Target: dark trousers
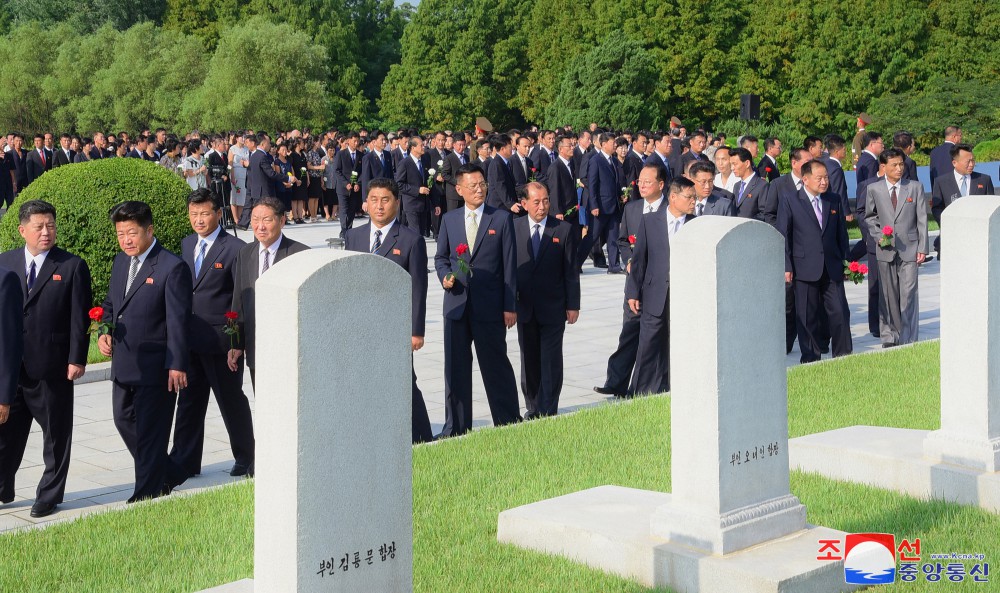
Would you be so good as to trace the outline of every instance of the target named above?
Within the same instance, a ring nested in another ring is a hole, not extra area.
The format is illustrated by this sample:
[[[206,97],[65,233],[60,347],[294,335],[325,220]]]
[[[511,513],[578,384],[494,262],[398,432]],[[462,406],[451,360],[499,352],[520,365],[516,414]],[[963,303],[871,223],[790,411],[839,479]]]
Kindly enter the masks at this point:
[[[468,305],[465,313],[460,320],[444,319],[444,326],[446,398],[445,403],[446,416],[442,436],[454,436],[463,434],[472,429],[472,344],[474,344],[494,424],[498,426],[521,421],[515,378],[506,351],[506,329],[502,320],[487,322],[471,320]]]
[[[401,217],[403,223],[407,227],[417,232],[422,237],[426,235],[427,227],[426,210],[422,210],[420,211],[405,211],[405,216]]]
[[[338,193],[338,200],[339,204],[338,215],[341,231],[340,235],[343,239],[347,230],[352,228],[355,215],[355,211],[350,193],[346,194]]]
[[[869,251],[867,255],[868,269],[867,285],[868,291],[868,320],[870,333],[876,336],[880,336],[881,331],[879,319],[880,294],[881,292],[880,279],[877,256],[874,251]]]
[[[637,359],[629,392],[634,395],[666,392],[670,390],[669,377],[669,343],[670,339],[669,326],[669,297],[662,316],[655,316],[643,309],[640,310],[640,324],[637,354]]]
[[[637,352],[639,343],[640,323],[640,316],[633,314],[625,301],[622,326],[619,337],[617,348],[608,359],[607,376],[604,387],[622,395],[627,392],[629,384],[637,358]]]
[[[794,287],[794,283],[786,283],[785,288],[785,304],[786,354],[791,352],[796,338],[797,330],[796,312],[795,308]]]
[[[45,469],[36,490],[36,502],[55,504],[63,502],[70,460],[73,425],[73,383],[64,377],[51,380],[34,380],[27,377],[22,367],[18,387],[10,408],[8,421],[0,427],[0,499],[11,498],[15,495],[15,475],[22,462],[33,418],[41,426],[43,440],[43,458]]]
[[[131,501],[161,496],[165,484],[178,485],[186,479],[187,473],[168,456],[167,449],[176,401],[176,393],[166,391],[166,376],[161,386],[125,385],[114,380],[112,394],[114,423],[135,462],[135,488]]]
[[[563,339],[566,326],[565,322],[545,324],[539,323],[536,317],[523,323],[519,321],[517,326],[521,357],[521,388],[524,395],[527,413],[531,416],[553,416],[557,414],[559,398],[563,384]]]
[[[606,243],[608,251],[608,266],[612,269],[619,269],[619,251],[617,242],[618,238],[620,221],[620,215],[618,211],[607,214],[602,213],[598,216],[591,218],[591,226],[588,230],[588,234],[583,240],[578,251],[578,262],[581,266],[596,243]],[[595,253],[595,264],[598,259]]]
[[[242,388],[243,370],[242,358],[238,371],[234,372],[228,368],[226,353],[211,354],[191,352],[188,376],[188,387],[181,392],[178,401],[171,459],[192,475],[201,473],[205,431],[205,422],[210,390],[214,393],[230,440],[230,444],[236,464],[248,466],[255,461],[255,443],[252,416],[248,400]]]
[[[415,369],[412,372],[412,419],[411,424],[412,442],[415,444],[434,440],[428,414],[424,400],[421,392],[417,385],[417,379],[415,373]],[[412,354],[411,356],[411,368],[412,366]]]
[[[849,311],[843,281],[838,279],[831,279],[825,269],[822,276],[818,281],[804,281],[797,278],[793,280],[795,295],[795,306],[797,318],[797,330],[802,363],[817,361],[821,356],[820,350],[821,314],[825,310],[833,355],[837,357],[852,353],[852,343],[849,324]]]

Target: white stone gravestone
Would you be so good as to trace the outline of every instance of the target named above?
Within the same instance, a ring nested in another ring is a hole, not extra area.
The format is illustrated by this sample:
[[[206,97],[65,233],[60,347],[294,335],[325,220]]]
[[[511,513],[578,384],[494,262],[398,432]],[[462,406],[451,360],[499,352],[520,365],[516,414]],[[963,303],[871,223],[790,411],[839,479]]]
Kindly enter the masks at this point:
[[[372,592],[405,593],[412,591],[411,333],[410,277],[398,265],[378,256],[320,249],[298,253],[276,264],[256,282],[256,399],[255,556],[254,581],[234,583],[219,591],[270,593]],[[359,311],[366,319],[357,323]]]
[[[923,499],[936,498],[1000,512],[1000,329],[1000,196],[967,196],[948,206],[943,215],[941,241],[946,244],[949,257],[941,262],[941,335],[940,344],[941,386],[941,430],[932,431],[864,426],[855,426],[793,439],[790,444],[792,467],[838,479],[853,481],[904,492]]]
[[[851,589],[844,583],[843,562],[817,560],[820,539],[843,539],[843,532],[807,525],[805,508],[789,491],[786,378],[784,356],[784,239],[765,223],[728,217],[703,217],[685,225],[671,245],[671,464],[673,494],[605,486],[505,511],[498,518],[498,540],[563,556],[636,580],[648,586],[666,586],[682,593],[732,591],[816,593]]]

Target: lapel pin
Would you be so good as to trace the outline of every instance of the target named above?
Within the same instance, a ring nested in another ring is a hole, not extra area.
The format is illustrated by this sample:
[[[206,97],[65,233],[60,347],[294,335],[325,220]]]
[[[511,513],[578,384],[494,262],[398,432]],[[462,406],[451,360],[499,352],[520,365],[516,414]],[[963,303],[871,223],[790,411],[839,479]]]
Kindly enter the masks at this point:
[[[552,240],[553,243],[559,243],[560,241],[558,237],[553,237]]]
[[[223,264],[218,262],[214,264],[214,268],[217,269],[223,269]]]
[[[55,274],[52,277],[53,281],[61,281],[62,279],[61,275]]]
[[[393,249],[392,252],[393,255],[401,255],[401,253],[400,249]]]
[[[983,189],[983,184],[977,184],[977,188],[979,189]]]
[[[835,215],[836,213],[837,215],[837,211],[831,209],[831,214]]]
[[[154,283],[154,279],[151,277],[147,278],[146,277],[145,283],[151,285]]]
[[[911,198],[907,198],[907,200],[905,201],[909,202],[913,202],[913,199]]]
[[[495,235],[496,233],[497,232],[493,229],[489,229],[488,232],[489,235]]]

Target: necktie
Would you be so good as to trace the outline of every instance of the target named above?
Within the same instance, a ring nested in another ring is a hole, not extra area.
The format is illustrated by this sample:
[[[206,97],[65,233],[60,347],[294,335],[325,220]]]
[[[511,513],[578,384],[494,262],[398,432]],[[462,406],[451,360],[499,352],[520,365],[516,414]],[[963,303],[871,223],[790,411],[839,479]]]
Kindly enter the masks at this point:
[[[968,195],[968,179],[967,175],[962,177],[962,182],[960,190],[960,195],[964,197]]]
[[[129,273],[125,290],[125,295],[127,295],[136,277],[140,264],[138,256],[132,256],[130,264]]]
[[[745,182],[742,180],[738,183],[737,190],[737,205],[741,204],[743,198],[743,194],[746,186]]]
[[[796,187],[797,191],[800,191],[802,188],[802,183],[803,182],[800,181],[796,182]]]
[[[207,243],[204,239],[200,241],[198,254],[194,261],[195,267],[194,273],[196,278],[200,275],[200,271],[204,262],[205,257],[207,249]]]
[[[652,204],[648,204],[645,213],[651,213],[653,212],[653,208]]]
[[[31,262],[30,268],[27,279],[27,287],[29,291],[32,290],[34,284],[36,279],[36,263],[34,259]]]
[[[823,224],[823,217],[822,212],[820,206],[820,202],[819,197],[814,197],[811,199],[817,220],[821,228]]]
[[[465,165],[466,163],[465,159],[464,154],[458,154],[461,165]]]
[[[550,158],[550,162],[555,162],[556,156],[555,152],[550,152],[549,154]]]
[[[470,212],[468,216],[466,228],[467,240],[470,250],[474,248],[479,226],[476,219],[477,216],[476,212]]]
[[[540,247],[541,238],[540,237],[540,224],[535,223],[533,227],[533,233],[531,238],[533,254],[536,259],[537,259]]]
[[[44,150],[40,150],[39,152],[41,159],[43,167],[46,166],[46,160]]]
[[[375,230],[375,236],[370,252],[371,253],[375,254],[382,244],[381,240],[382,230]]]
[[[681,221],[680,219],[676,219],[670,223],[669,231],[668,235],[668,239],[672,239],[678,230],[680,225]]]
[[[268,270],[270,266],[269,255],[269,249],[264,249],[264,258],[261,273],[262,274]]]
[[[890,194],[891,204],[894,210],[897,208],[897,194],[896,187],[892,186],[890,189]]]
[[[696,215],[700,217],[701,216],[703,215],[704,207],[704,202],[702,201],[697,204],[697,210]]]

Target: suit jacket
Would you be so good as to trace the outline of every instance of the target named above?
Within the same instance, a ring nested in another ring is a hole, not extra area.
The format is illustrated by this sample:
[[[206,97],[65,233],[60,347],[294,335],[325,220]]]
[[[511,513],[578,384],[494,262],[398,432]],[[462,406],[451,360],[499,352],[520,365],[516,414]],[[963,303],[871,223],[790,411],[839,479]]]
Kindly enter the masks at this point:
[[[46,165],[45,170],[50,170],[53,168],[54,152],[52,149],[42,147],[45,154],[45,161]]]
[[[710,196],[705,199],[705,203],[701,215],[735,216],[736,214],[733,195],[725,190],[717,188],[714,188]],[[696,204],[696,212],[697,210],[697,202]]]
[[[27,290],[26,277],[20,283],[23,302],[24,344],[24,370],[28,377],[34,380],[48,379],[65,380],[68,364],[86,365],[90,338],[87,332],[89,324],[88,311],[93,303],[90,271],[84,260],[57,247],[53,247],[36,273],[36,280],[31,292]],[[20,247],[0,254],[0,266],[19,271],[25,269],[25,249]]]
[[[930,181],[932,188],[934,183],[938,176],[946,175],[954,170],[950,151],[954,147],[954,143],[946,141],[932,149],[929,155],[930,159],[930,165],[929,169],[930,175]]]
[[[42,175],[48,168],[49,160],[44,165],[38,150],[33,150],[27,154],[25,161],[26,186]]]
[[[284,181],[284,177],[281,173],[273,171],[272,166],[274,160],[270,154],[258,148],[249,157],[249,165],[247,169],[246,185],[249,199],[254,200],[266,197],[276,197],[275,182]]]
[[[863,152],[856,163],[856,178],[858,182],[862,181],[869,178],[877,176],[878,168],[878,159],[868,152]]]
[[[180,258],[166,250],[157,241],[139,269],[128,293],[125,293],[131,258],[120,251],[114,259],[109,290],[104,303],[104,321],[115,325],[112,334],[113,352],[111,369],[112,379],[126,385],[156,385],[166,388],[168,370],[187,371],[189,362],[187,331],[192,294],[190,270]]]
[[[773,226],[777,226],[777,219],[780,202],[788,199],[799,191],[796,187],[791,173],[788,173],[767,184],[764,197],[761,203],[761,212],[763,221]]]
[[[395,178],[398,185],[402,199],[402,210],[407,213],[423,213],[431,202],[429,195],[419,194],[420,187],[426,187],[429,166],[426,158],[421,157],[421,171],[411,155],[409,155],[397,164]]]
[[[947,174],[938,176],[932,187],[931,208],[934,219],[940,224],[943,210],[955,200],[960,198],[960,188],[952,171]],[[970,195],[993,195],[995,191],[991,178],[987,175],[973,171],[970,176],[968,191]]]
[[[362,167],[362,156],[359,151],[355,151],[355,155],[353,159],[349,150],[345,149],[338,152],[334,159],[334,175],[336,186],[336,192],[339,199],[348,199],[353,192],[348,188],[352,184],[351,179],[352,173],[356,173],[359,179]]]
[[[393,163],[393,167],[394,171],[399,171],[399,162],[404,158],[409,157],[408,153],[404,153],[401,148],[397,147],[397,148],[392,149],[391,154]]]
[[[10,405],[13,401],[18,386],[19,374],[23,357],[24,316],[23,311],[23,291],[19,288],[20,274],[8,268],[0,267],[0,335],[5,336],[0,342],[0,405]],[[23,269],[23,258],[19,269]]]
[[[541,181],[537,176],[538,171],[532,172],[533,168],[537,169],[531,158],[524,157],[522,162],[522,157],[515,152],[511,159],[512,165],[512,172],[515,185],[515,189],[519,189],[528,183],[534,176],[536,181]]]
[[[27,156],[24,150],[17,151],[12,148],[4,157],[10,161],[9,169],[14,171],[15,178],[17,185],[17,191],[19,192],[25,188],[28,183],[26,165],[26,160]]]
[[[462,202],[463,198],[457,193],[456,186],[457,179],[456,174],[458,170],[462,165],[462,161],[456,152],[452,151],[444,160],[444,164],[442,168],[442,173],[445,183],[445,192],[447,200],[453,202]],[[465,162],[469,160],[466,157]],[[465,157],[464,153],[461,157]]]
[[[839,198],[826,193],[819,196],[823,218],[821,227],[809,198],[804,189],[780,199],[776,229],[785,237],[785,271],[794,273],[792,277],[803,281],[814,282],[821,279],[824,269],[832,281],[843,281],[843,263],[847,258],[850,247],[843,213],[839,212],[840,204]]]
[[[516,312],[516,268],[517,264],[513,218],[509,212],[485,205],[483,211],[473,249],[462,256],[473,273],[470,277],[462,273],[458,264],[456,249],[460,244],[467,243],[465,219],[467,208],[459,208],[448,212],[441,217],[435,262],[438,279],[442,282],[447,274],[455,274],[455,283],[452,289],[444,291],[443,310],[445,319],[460,320],[466,311],[466,304],[472,300],[471,314],[474,321],[502,322],[503,312]]]
[[[404,269],[411,276],[411,336],[425,336],[426,301],[428,285],[427,253],[425,240],[416,231],[404,226],[397,220],[384,236],[380,247],[375,254],[394,262]],[[370,249],[371,222],[348,230],[345,239],[345,249],[349,251],[369,253]]]
[[[545,183],[548,189],[551,206],[557,214],[564,214],[569,209],[577,205],[577,196],[575,180],[572,172],[560,159],[549,168]],[[572,167],[572,161],[569,166]]]
[[[647,206],[645,200],[631,201],[624,206],[621,221],[619,227],[618,244],[619,250],[626,264],[631,260],[633,253],[633,241],[640,225],[641,219]],[[665,198],[660,207],[665,207],[666,201]]]
[[[678,138],[675,137],[670,140],[672,148],[671,153],[667,158],[671,165],[670,169],[671,178],[682,176],[684,172],[683,149],[682,141]]]
[[[913,181],[919,181],[917,170],[917,166],[914,160],[908,156],[904,154],[904,169],[903,178]]]
[[[604,157],[603,153],[597,153],[588,161],[587,186],[589,190],[584,206],[585,210],[589,212],[596,208],[600,209],[600,214],[605,215],[617,212],[621,193],[621,187],[616,165]]]
[[[774,181],[780,177],[781,173],[776,163],[771,160],[771,157],[765,154],[760,160],[756,168],[757,175],[768,182]]]
[[[640,173],[644,165],[644,159],[638,155],[634,150],[630,150],[626,156],[623,165],[623,169],[625,185],[630,188],[630,196],[629,201],[642,200],[636,183]]]
[[[865,220],[867,209],[867,187],[873,183],[884,182],[884,177],[877,176],[858,183],[856,195],[856,207],[855,214],[862,236],[865,241],[868,253],[874,254],[875,246],[869,235],[869,228]]]
[[[142,159],[145,157],[144,153],[135,148],[133,148],[126,154],[126,158],[133,158]]]
[[[549,150],[538,144],[529,152],[529,158],[537,169],[536,175],[536,180],[544,183],[549,169],[553,162],[552,155]]]
[[[819,159],[826,165],[829,181],[828,193],[839,198],[840,201],[838,209],[845,217],[850,211],[849,196],[845,177],[843,167],[837,159],[826,155]]]
[[[647,164],[652,163],[663,167],[665,173],[665,177],[668,182],[673,178],[670,162],[670,157],[664,158],[654,151],[645,159],[644,163]]]
[[[229,234],[223,229],[207,252],[199,274],[195,275],[195,259],[200,237],[195,232],[184,238],[181,244],[182,258],[190,269],[193,289],[191,314],[189,320],[189,348],[194,352],[206,354],[225,354],[232,346],[241,347],[242,341],[234,336],[232,340],[224,331],[227,325],[225,315],[233,301],[236,257],[246,242]]]
[[[76,156],[76,152],[71,150],[69,152],[69,156],[61,147],[55,151],[53,158],[53,168],[73,163]]]
[[[575,262],[575,245],[572,239],[572,226],[569,222],[561,221],[551,216],[547,216],[541,236],[538,257],[534,255],[531,238],[533,222],[528,215],[514,220],[517,257],[517,306],[518,322],[527,322],[533,319],[542,324],[561,324],[566,322],[566,310],[580,310],[580,281]]]
[[[927,205],[922,183],[901,179],[897,187],[897,208],[893,211],[889,190],[886,181],[871,184],[866,188],[867,198],[865,220],[870,236],[877,242],[882,235],[882,227],[887,226],[893,227],[893,244],[886,248],[874,247],[879,261],[892,261],[897,252],[904,262],[915,262],[917,253],[928,253]]]
[[[629,272],[625,288],[626,299],[635,299],[640,301],[642,310],[660,318],[668,311],[668,299],[670,268],[670,249],[667,225],[667,204],[663,203],[657,211],[641,216]],[[693,216],[685,216],[684,224],[693,219]]]
[[[740,200],[739,181],[733,191],[736,198],[735,208],[739,217],[750,218],[758,220],[765,221],[763,209],[767,199],[765,196],[769,184],[759,176],[754,174],[746,186],[742,194],[742,198]]]
[[[575,168],[576,174],[576,178],[580,180],[584,187],[578,193],[578,200],[585,213],[592,209],[585,208],[589,201],[590,192],[589,183],[589,172],[590,162],[592,158],[598,151],[591,149],[582,155]]]
[[[498,155],[490,163],[487,178],[488,186],[486,204],[493,207],[508,210],[517,202],[515,182],[512,170],[514,166],[513,162],[504,163],[504,159]]]
[[[235,274],[231,310],[239,314],[240,336],[245,350],[247,366],[253,368],[255,364],[255,283],[259,275],[260,261],[259,257],[260,243],[258,240],[240,247],[234,266]],[[310,249],[306,246],[283,235],[282,236],[271,266],[293,254]]]
[[[368,189],[370,182],[374,179],[381,178],[394,179],[394,174],[391,155],[388,151],[382,151],[380,160],[378,153],[374,150],[365,154],[362,160],[361,165],[360,182],[362,199],[366,199],[368,194]]]

